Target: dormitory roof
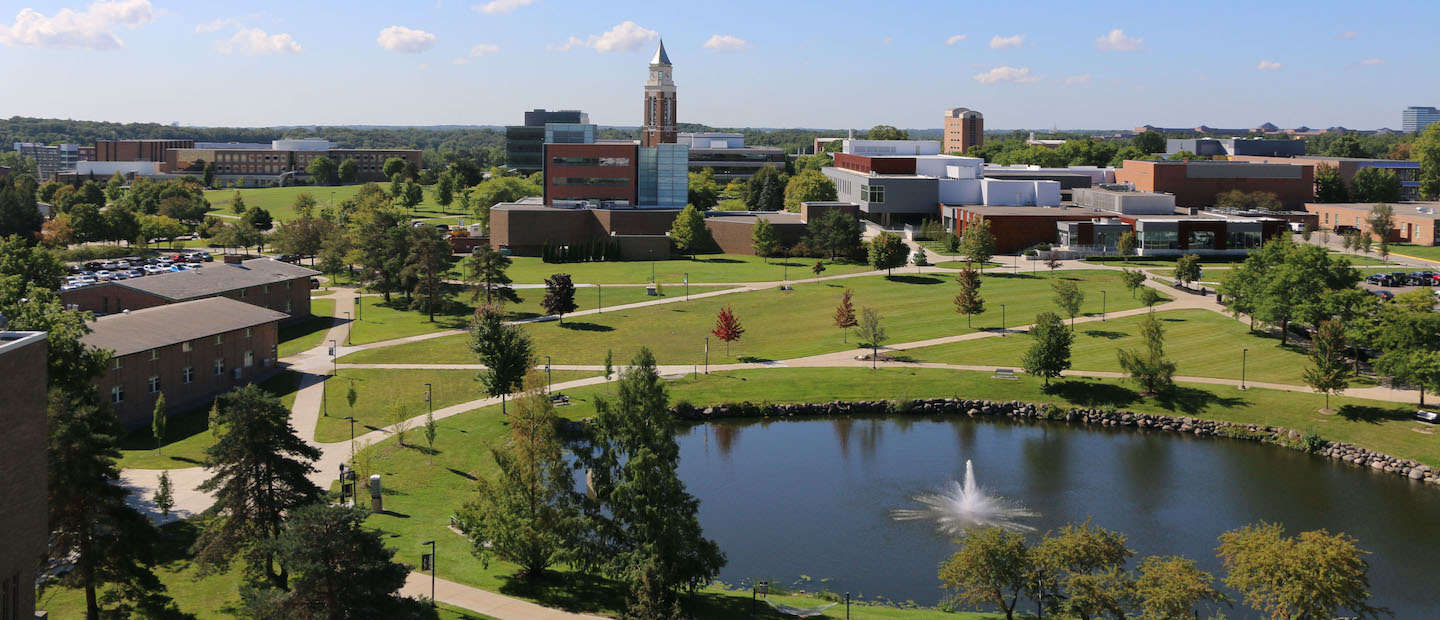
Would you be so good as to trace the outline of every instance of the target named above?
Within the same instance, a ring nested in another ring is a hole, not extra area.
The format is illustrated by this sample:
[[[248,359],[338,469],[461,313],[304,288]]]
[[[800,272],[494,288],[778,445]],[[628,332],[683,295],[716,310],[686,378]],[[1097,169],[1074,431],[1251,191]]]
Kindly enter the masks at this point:
[[[115,282],[115,285],[132,289],[176,301],[182,301],[216,295],[229,291],[313,276],[320,273],[311,269],[276,260],[262,258],[245,261],[240,265],[217,263],[203,268],[162,274]]]
[[[223,297],[211,297],[198,300],[160,306],[99,317],[90,325],[92,332],[81,339],[84,344],[95,348],[112,350],[117,357],[286,319],[287,314]]]

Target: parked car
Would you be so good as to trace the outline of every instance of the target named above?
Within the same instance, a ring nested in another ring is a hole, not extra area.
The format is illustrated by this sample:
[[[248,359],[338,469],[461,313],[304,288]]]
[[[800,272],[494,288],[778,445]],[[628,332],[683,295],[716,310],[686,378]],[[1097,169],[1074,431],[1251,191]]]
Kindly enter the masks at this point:
[[[156,265],[146,265],[142,270],[148,275],[153,275],[163,273],[167,270]]]
[[[1440,423],[1440,413],[1423,410],[1417,410],[1414,416],[1416,420],[1433,424]]]
[[[273,257],[273,260],[290,263],[294,263],[298,260],[297,256],[290,254],[280,254]]]
[[[132,266],[129,260],[122,259],[115,262],[116,268],[124,270],[125,269],[130,269]]]
[[[311,289],[316,289],[320,288],[320,281],[316,278],[311,277],[310,280]]]
[[[1394,294],[1389,291],[1385,290],[1376,290],[1371,293],[1379,297],[1384,301],[1390,301],[1394,299]]]
[[[145,276],[146,274],[142,269],[138,268],[132,268],[124,271],[123,273],[129,278],[137,278]]]
[[[99,268],[105,270],[114,270],[119,268],[118,262],[111,260],[101,261]]]
[[[1366,275],[1365,282],[1373,285],[1386,286],[1391,286],[1387,282],[1389,279],[1388,275],[1384,274],[1377,274]]]
[[[84,263],[84,267],[89,270],[93,271],[97,271],[101,268],[102,262],[94,261]]]
[[[438,224],[434,227],[438,230],[442,232],[447,232],[450,230],[450,226],[446,224]]]

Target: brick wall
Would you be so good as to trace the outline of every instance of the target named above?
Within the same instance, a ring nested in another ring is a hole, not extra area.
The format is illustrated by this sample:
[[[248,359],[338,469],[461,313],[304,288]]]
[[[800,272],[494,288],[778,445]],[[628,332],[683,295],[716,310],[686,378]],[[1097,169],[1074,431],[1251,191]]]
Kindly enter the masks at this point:
[[[1165,164],[1149,161],[1126,160],[1123,168],[1116,170],[1116,182],[1121,183],[1133,183],[1138,190],[1171,193],[1175,195],[1177,206],[1209,207],[1214,205],[1216,195],[1231,190],[1239,190],[1247,192],[1261,191],[1275,193],[1286,210],[1303,210],[1306,203],[1314,199],[1314,166],[1296,166],[1301,169],[1296,178],[1268,178],[1234,177],[1200,178],[1187,176],[1187,165]]]
[[[14,344],[0,351],[0,375],[5,378],[4,406],[0,411],[6,427],[0,434],[0,527],[0,581],[7,585],[14,579],[18,579],[18,618],[33,617],[36,602],[34,585],[38,560],[47,551],[48,525],[46,450],[48,432],[46,412],[47,343],[42,337],[30,342]]]
[[[62,304],[75,305],[81,310],[101,314],[109,314],[127,310],[137,310],[176,302],[110,282],[60,292]],[[286,323],[301,321],[311,316],[309,276],[290,280],[223,292],[221,296],[286,313],[291,317]]]
[[[735,221],[712,219],[707,219],[706,225],[715,241],[710,251],[717,251],[729,254],[754,255],[753,233],[755,223],[751,217],[752,221]],[[806,224],[791,222],[778,223],[772,222],[779,243],[783,246],[789,247],[800,241],[809,232]]]
[[[1040,243],[1055,243],[1058,236],[1056,223],[1063,221],[1088,221],[1094,218],[1094,214],[1084,215],[1080,214],[1068,215],[1053,214],[1039,215],[981,215],[962,209],[957,234],[963,235],[966,224],[981,219],[989,222],[991,232],[996,240],[996,250],[1000,253],[1012,253]]]

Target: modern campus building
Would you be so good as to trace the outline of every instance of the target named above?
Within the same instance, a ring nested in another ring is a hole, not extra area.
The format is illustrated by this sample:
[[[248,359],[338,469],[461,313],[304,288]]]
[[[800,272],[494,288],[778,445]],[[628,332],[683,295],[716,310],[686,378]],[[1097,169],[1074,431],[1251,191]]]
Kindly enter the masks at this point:
[[[1223,157],[1240,156],[1292,156],[1305,154],[1305,142],[1301,140],[1271,140],[1255,138],[1198,138],[1194,139],[1167,139],[1167,155],[1173,155],[1183,150],[1199,156]]]
[[[689,172],[700,172],[709,169],[721,185],[733,180],[747,180],[767,164],[783,171],[787,160],[786,154],[779,147],[761,146],[746,146],[743,133],[679,133],[677,139],[678,143],[689,147]]]
[[[645,87],[644,102],[644,122],[640,130],[642,146],[651,147],[663,144],[677,144],[677,133],[676,86],[673,80],[673,67],[661,40],[650,63],[649,78]]]
[[[199,175],[207,164],[213,164],[216,179],[258,186],[285,185],[295,177],[308,178],[307,168],[316,158],[327,157],[337,164],[353,159],[357,165],[356,181],[388,181],[382,167],[389,158],[403,159],[419,168],[422,164],[421,151],[410,149],[340,149],[336,143],[316,138],[274,140],[270,143],[199,143],[190,148],[171,148],[166,150],[164,161],[159,168],[162,173]]]
[[[224,297],[283,313],[285,322],[302,320],[311,316],[310,301],[310,280],[318,271],[276,260],[261,258],[241,262],[212,264],[203,268],[108,282],[62,291],[60,295],[63,303],[70,307],[103,315],[118,313],[212,297]]]
[[[1394,228],[1387,235],[1390,240],[1434,247],[1440,240],[1440,201],[1398,203],[1392,204]],[[1367,221],[1376,205],[1369,203],[1311,203],[1305,205],[1306,211],[1317,216],[1317,226],[1333,230],[1345,230],[1352,229],[1375,236]]]
[[[1402,112],[1402,131],[1409,133],[1414,133],[1422,131],[1430,125],[1440,121],[1440,109],[1429,106],[1413,106],[1405,108]]]
[[[100,140],[95,143],[96,161],[119,162],[145,161],[158,162],[166,162],[166,151],[170,149],[194,148],[195,140],[147,139],[127,139],[125,140]]]
[[[168,415],[206,405],[217,396],[238,386],[264,379],[277,370],[278,323],[288,317],[283,313],[223,297],[213,297],[102,316],[89,325],[92,331],[81,339],[87,347],[113,351],[110,369],[93,381],[102,397],[110,402],[125,429],[141,428],[150,423],[158,396],[165,394]]]
[[[1361,170],[1368,168],[1376,168],[1393,171],[1401,181],[1401,200],[1412,201],[1420,199],[1419,188],[1420,162],[1416,161],[1363,158],[1335,157],[1304,154],[1292,157],[1237,156],[1231,160],[1269,163],[1302,165],[1314,167],[1321,166],[1329,166],[1337,168],[1347,188],[1352,188],[1355,175]]]
[[[535,109],[524,113],[524,125],[506,126],[506,142],[507,166],[527,176],[543,169],[542,161],[543,157],[542,148],[546,141],[547,125],[554,124],[574,124],[589,125],[589,116],[580,110],[565,110],[549,111],[542,109]]]
[[[964,108],[953,108],[945,111],[943,121],[943,148],[945,153],[954,154],[964,154],[972,147],[983,146],[984,140],[983,130],[984,126],[983,116],[980,112]]]
[[[1149,161],[1127,160],[1115,173],[1115,182],[1128,184],[1138,190],[1173,194],[1179,207],[1208,207],[1213,205],[1218,194],[1232,190],[1269,192],[1275,194],[1287,210],[1302,210],[1314,197],[1314,171],[1312,166],[1298,166],[1285,164],[1226,161]]]
[[[47,341],[45,332],[0,332],[0,375],[6,378],[4,406],[0,408],[0,418],[5,428],[0,437],[0,533],[0,614],[0,618],[22,620],[35,618],[37,568],[49,548],[47,446],[49,435],[47,421]]]
[[[32,159],[36,162],[36,179],[43,182],[54,178],[61,170],[61,156],[59,147],[33,143],[13,143],[14,152]]]

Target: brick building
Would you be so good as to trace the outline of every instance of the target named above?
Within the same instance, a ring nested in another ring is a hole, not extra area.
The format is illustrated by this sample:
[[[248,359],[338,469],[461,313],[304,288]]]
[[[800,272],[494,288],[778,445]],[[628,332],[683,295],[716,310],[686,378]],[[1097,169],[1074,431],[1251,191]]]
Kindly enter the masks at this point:
[[[35,617],[37,567],[48,548],[49,532],[48,522],[47,449],[48,434],[46,393],[48,344],[44,332],[0,332],[0,376],[5,377],[4,407],[0,407],[0,419],[4,425],[4,432],[0,432],[0,527],[0,602],[0,618],[30,619]]]
[[[109,282],[60,292],[61,300],[68,306],[102,315],[147,308],[212,297],[225,297],[287,314],[286,322],[302,320],[311,316],[309,279],[320,272],[308,268],[262,257],[236,264],[218,263],[199,269],[162,274],[127,280]]]
[[[628,254],[626,244],[634,245],[634,237],[651,236],[666,236],[680,209],[634,208],[590,209],[586,208],[556,208],[537,203],[498,203],[491,210],[491,247],[497,250],[506,249],[515,255],[538,256],[546,243],[553,246],[576,245],[601,240],[610,240],[614,237],[629,237],[631,240],[620,240],[622,254]]]
[[[631,141],[607,141],[584,144],[544,144],[542,151],[544,170],[543,201],[549,205],[588,201],[599,203],[610,202],[623,206],[639,204],[638,161],[639,147]]]
[[[1390,241],[1412,243],[1419,245],[1435,246],[1440,237],[1440,201],[1399,203],[1390,205],[1394,212],[1393,220],[1394,226],[1388,236]],[[1375,205],[1370,203],[1311,203],[1305,205],[1306,211],[1317,216],[1316,226],[1328,229],[1354,229],[1375,236],[1367,221]]]
[[[157,397],[165,393],[168,415],[195,408],[238,386],[264,379],[277,369],[278,323],[286,318],[285,314],[219,296],[98,317],[91,325],[92,332],[81,339],[86,346],[113,351],[112,367],[94,381],[101,397],[111,403],[125,429],[142,428],[150,423]]]
[[[943,148],[945,153],[952,154],[964,154],[972,147],[983,146],[984,142],[983,129],[984,125],[983,116],[980,112],[964,108],[955,108],[946,110],[943,119]]]
[[[1237,156],[1230,158],[1235,161],[1242,161],[1313,166],[1328,166],[1336,168],[1347,188],[1353,191],[1354,177],[1361,169],[1376,168],[1393,172],[1401,183],[1401,200],[1413,201],[1420,199],[1419,190],[1420,162],[1412,161],[1364,158],[1336,157],[1303,154],[1292,157]]]
[[[1148,161],[1128,160],[1115,173],[1116,183],[1130,183],[1136,190],[1174,194],[1178,207],[1208,207],[1213,205],[1218,194],[1232,190],[1250,192],[1261,191],[1274,193],[1287,210],[1303,210],[1305,203],[1312,201],[1314,196],[1314,167],[1283,164],[1221,161]]]
[[[95,142],[94,161],[123,162],[145,161],[156,162],[166,162],[166,151],[170,149],[183,149],[194,148],[195,140],[143,139],[138,140],[100,140]]]
[[[348,159],[356,161],[356,180],[361,182],[390,180],[383,172],[384,162],[391,158],[399,158],[413,164],[418,168],[422,166],[422,151],[411,149],[341,149],[334,143],[319,138],[274,140],[270,144],[212,143],[192,144],[188,147],[169,148],[165,153],[159,171],[170,174],[202,174],[206,164],[213,164],[216,177],[259,182],[285,183],[287,177],[305,173],[311,162],[320,157],[328,157],[338,165]]]

